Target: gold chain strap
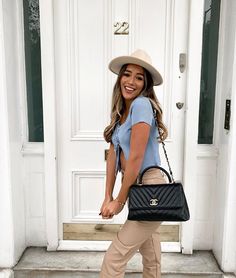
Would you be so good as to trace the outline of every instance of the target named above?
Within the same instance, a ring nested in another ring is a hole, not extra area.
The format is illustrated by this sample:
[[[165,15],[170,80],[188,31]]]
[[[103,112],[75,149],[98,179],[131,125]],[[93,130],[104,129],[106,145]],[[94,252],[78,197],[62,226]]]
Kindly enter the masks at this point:
[[[162,143],[161,141],[162,145],[165,156],[168,166],[170,175],[171,175],[172,181],[175,182],[173,175],[173,174],[170,164],[167,153],[165,146],[165,144],[162,140]],[[153,114],[155,121],[155,123],[157,127],[159,134],[161,134],[160,129],[159,129],[156,115],[156,111],[153,107],[152,105],[153,110]],[[157,139],[158,141],[158,136]]]

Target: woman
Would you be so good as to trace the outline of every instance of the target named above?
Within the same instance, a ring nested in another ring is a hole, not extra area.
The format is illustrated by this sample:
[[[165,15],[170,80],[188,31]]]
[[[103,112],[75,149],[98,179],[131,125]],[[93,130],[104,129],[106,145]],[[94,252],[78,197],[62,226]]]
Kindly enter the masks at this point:
[[[140,173],[148,166],[156,165],[160,165],[160,159],[158,149],[158,142],[156,138],[163,141],[167,136],[167,130],[162,121],[162,111],[153,89],[153,85],[160,85],[162,82],[162,78],[159,72],[152,66],[150,58],[147,53],[142,50],[138,50],[129,56],[122,56],[112,60],[109,65],[110,70],[118,75],[113,92],[112,102],[111,123],[106,128],[104,132],[104,137],[106,141],[110,143],[110,147],[107,162],[107,169],[105,197],[100,213],[104,219],[109,219],[121,212],[127,199],[130,186],[136,182]],[[158,229],[161,222],[151,221],[133,221],[127,220],[113,241],[106,253],[104,258],[100,275],[101,278],[117,278],[124,277],[125,269],[127,263],[132,256],[139,250],[143,257],[143,277],[148,278],[157,278],[161,277],[160,259],[161,255],[159,235]],[[152,169],[147,171],[143,178],[143,183],[163,183],[165,181],[159,169]],[[118,196],[113,200],[113,190],[118,170],[122,172],[122,182]],[[157,121],[158,128],[155,122],[155,117]]]

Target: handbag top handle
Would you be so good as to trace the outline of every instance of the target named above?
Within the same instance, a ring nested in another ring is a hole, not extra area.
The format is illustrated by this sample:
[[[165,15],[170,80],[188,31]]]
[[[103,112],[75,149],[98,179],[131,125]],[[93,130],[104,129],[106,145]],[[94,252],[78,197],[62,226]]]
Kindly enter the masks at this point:
[[[146,167],[142,172],[139,177],[138,181],[138,185],[142,185],[142,180],[145,173],[147,171],[150,169],[156,168],[161,170],[167,177],[169,181],[169,183],[175,183],[174,180],[173,181],[169,173],[168,172],[168,171],[161,167],[156,165],[154,165],[152,166]]]

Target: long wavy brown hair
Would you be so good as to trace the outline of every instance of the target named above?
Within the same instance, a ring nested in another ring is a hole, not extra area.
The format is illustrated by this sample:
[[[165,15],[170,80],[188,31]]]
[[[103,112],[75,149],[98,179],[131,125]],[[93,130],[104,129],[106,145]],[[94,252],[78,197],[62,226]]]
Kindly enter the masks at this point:
[[[129,64],[124,64],[119,73],[115,84],[113,90],[111,110],[111,117],[110,115],[111,120],[110,124],[106,127],[103,134],[107,143],[111,142],[112,135],[116,125],[120,120],[125,110],[125,102],[121,92],[120,81],[128,65]],[[157,121],[159,134],[159,141],[161,142],[165,140],[168,136],[168,132],[166,127],[163,122],[162,117],[163,113],[159,102],[155,94],[153,87],[153,80],[150,73],[144,68],[144,85],[143,89],[140,94],[150,99],[150,101],[155,112],[155,117]]]

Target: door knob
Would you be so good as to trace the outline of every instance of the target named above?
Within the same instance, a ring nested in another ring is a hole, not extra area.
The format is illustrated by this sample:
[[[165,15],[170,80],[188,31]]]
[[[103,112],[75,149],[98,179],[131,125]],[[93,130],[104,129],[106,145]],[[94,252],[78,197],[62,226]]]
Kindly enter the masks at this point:
[[[182,109],[183,105],[185,104],[181,102],[177,102],[176,105],[176,106],[178,109]]]

